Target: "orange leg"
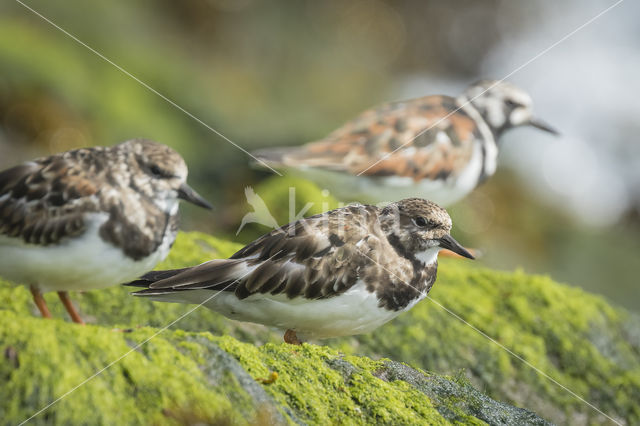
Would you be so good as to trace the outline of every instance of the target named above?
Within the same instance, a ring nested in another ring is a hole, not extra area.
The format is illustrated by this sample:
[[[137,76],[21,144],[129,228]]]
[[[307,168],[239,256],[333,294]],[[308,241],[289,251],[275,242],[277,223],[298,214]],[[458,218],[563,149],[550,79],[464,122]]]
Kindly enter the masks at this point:
[[[84,326],[84,322],[76,310],[71,301],[66,290],[57,292],[60,299],[65,307],[71,318],[74,323],[83,324]]]
[[[42,295],[42,294],[38,288],[34,286],[31,286],[30,289],[35,303],[41,313],[42,317],[47,318],[51,318],[51,315],[46,304],[46,302]]]
[[[295,331],[289,329],[285,331],[284,337],[284,341],[289,344],[297,345],[301,345],[301,343],[299,339],[298,339]]]

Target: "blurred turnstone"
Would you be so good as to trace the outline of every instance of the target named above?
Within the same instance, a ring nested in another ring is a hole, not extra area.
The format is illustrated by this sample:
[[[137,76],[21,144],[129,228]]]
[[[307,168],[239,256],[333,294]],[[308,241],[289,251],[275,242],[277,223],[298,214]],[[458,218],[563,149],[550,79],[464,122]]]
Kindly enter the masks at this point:
[[[261,237],[227,259],[216,259],[191,268],[150,272],[128,285],[145,287],[133,295],[149,297],[157,301],[201,304],[232,319],[263,324],[286,330],[285,341],[296,344],[298,335],[302,338],[324,338],[365,333],[382,325],[413,306],[425,297],[435,282],[438,252],[445,247],[466,257],[473,257],[449,235],[452,223],[446,211],[430,201],[413,198],[393,203],[383,208],[367,205],[351,205],[290,223]]]
[[[51,317],[41,292],[56,291],[74,321],[83,322],[68,298],[67,291],[104,288],[136,277],[150,270],[168,254],[177,234],[178,198],[210,209],[211,205],[186,184],[187,166],[180,155],[167,146],[143,139],[134,139],[112,147],[98,147],[74,150],[34,160],[0,172],[0,276],[30,286],[36,304],[44,317]]]
[[[336,130],[324,139],[298,147],[269,148],[253,153],[256,157],[272,167],[296,173],[315,182],[332,192],[340,199],[374,203],[407,197],[424,197],[446,206],[461,199],[496,171],[498,151],[497,141],[504,131],[517,126],[530,125],[551,133],[557,133],[552,128],[532,116],[532,98],[524,91],[507,82],[486,80],[472,85],[459,97],[431,96],[400,102],[388,103],[367,111]]]

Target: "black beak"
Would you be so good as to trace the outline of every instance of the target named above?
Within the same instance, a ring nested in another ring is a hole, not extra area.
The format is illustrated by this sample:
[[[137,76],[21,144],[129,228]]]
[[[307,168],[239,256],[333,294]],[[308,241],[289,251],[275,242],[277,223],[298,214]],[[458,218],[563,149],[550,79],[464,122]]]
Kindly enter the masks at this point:
[[[198,193],[185,183],[179,187],[178,192],[178,198],[194,204],[201,207],[208,209],[212,209],[214,207],[210,203],[201,196]]]
[[[474,259],[474,256],[454,239],[451,235],[447,235],[439,239],[440,245],[439,243],[440,247],[447,249],[459,255],[470,259]]]
[[[560,133],[555,129],[545,122],[541,120],[536,118],[532,118],[529,122],[528,124],[538,129],[552,134],[558,136]]]

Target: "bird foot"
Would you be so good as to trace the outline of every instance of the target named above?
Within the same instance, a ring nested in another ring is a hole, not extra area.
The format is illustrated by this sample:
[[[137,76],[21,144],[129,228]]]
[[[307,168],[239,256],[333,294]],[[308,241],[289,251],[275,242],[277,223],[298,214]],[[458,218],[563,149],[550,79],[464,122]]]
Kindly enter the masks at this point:
[[[48,308],[45,300],[42,295],[42,294],[38,288],[34,286],[31,286],[30,289],[35,303],[37,307],[41,313],[42,317],[47,318],[52,318]]]
[[[294,330],[289,329],[285,331],[284,337],[284,341],[289,344],[297,345],[301,345],[302,342],[299,340]]]
[[[57,291],[58,295],[70,316],[73,322],[79,324],[84,325],[84,322],[73,305],[66,291]]]

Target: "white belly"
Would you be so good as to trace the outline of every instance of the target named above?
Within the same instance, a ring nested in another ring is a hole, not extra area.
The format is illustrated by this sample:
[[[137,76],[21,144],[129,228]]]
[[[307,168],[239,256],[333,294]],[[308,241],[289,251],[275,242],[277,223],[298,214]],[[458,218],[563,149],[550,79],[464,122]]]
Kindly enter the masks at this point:
[[[296,331],[299,337],[317,339],[366,333],[373,330],[389,321],[418,302],[418,299],[401,311],[392,311],[379,307],[376,295],[366,291],[365,285],[359,281],[351,289],[339,296],[327,299],[311,300],[300,298],[290,299],[285,295],[255,294],[240,300],[231,292],[214,292],[207,290],[193,290],[157,296],[151,296],[152,300],[196,304],[201,304],[231,319],[256,323],[279,328],[284,330],[289,329]]]
[[[146,258],[136,261],[124,255],[121,249],[103,241],[98,234],[98,229],[107,219],[107,214],[95,214],[87,221],[88,225],[87,231],[80,237],[66,240],[61,244],[44,247],[25,243],[20,239],[0,236],[0,276],[18,283],[37,286],[43,291],[68,291],[98,289],[115,285],[132,280],[152,269],[167,256],[175,235],[165,235],[163,242],[156,252]]]
[[[482,169],[482,159],[481,146],[476,143],[471,160],[464,170],[457,177],[435,181],[424,179],[417,182],[409,177],[396,177],[392,176],[380,177],[359,176],[316,168],[288,169],[292,173],[315,182],[323,189],[327,189],[336,197],[342,201],[347,202],[355,201],[375,204],[392,202],[407,198],[418,197],[427,199],[445,207],[449,206],[466,196],[477,186]]]

